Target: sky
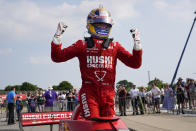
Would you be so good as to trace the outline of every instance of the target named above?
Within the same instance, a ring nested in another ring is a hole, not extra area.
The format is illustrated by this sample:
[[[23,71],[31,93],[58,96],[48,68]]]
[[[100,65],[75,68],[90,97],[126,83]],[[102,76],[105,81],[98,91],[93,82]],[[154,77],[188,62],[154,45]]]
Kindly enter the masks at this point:
[[[68,81],[76,88],[81,88],[81,78],[78,59],[76,58],[70,60],[62,63],[53,63],[50,57],[51,49],[50,44],[53,36],[56,31],[56,28],[59,21],[64,21],[68,26],[68,27],[62,38],[63,48],[67,47],[74,43],[79,39],[83,39],[83,37],[88,35],[86,28],[86,18],[91,9],[98,8],[101,3],[104,8],[108,9],[111,13],[114,23],[110,37],[114,38],[114,41],[118,41],[121,45],[129,51],[132,52],[133,46],[133,41],[131,36],[129,30],[136,27],[141,33],[141,41],[143,52],[143,61],[142,66],[138,69],[129,68],[119,61],[117,62],[116,81],[127,80],[139,86],[147,86],[148,81],[157,78],[165,82],[170,83],[189,32],[195,16],[194,11],[196,11],[196,0],[76,0],[0,0],[0,85],[0,89],[4,89],[8,85],[20,85],[24,82],[29,82],[45,89],[50,86],[57,85],[62,81]],[[181,63],[177,77],[182,77],[183,79],[190,78],[196,79],[196,51],[196,27],[194,27],[188,45]]]

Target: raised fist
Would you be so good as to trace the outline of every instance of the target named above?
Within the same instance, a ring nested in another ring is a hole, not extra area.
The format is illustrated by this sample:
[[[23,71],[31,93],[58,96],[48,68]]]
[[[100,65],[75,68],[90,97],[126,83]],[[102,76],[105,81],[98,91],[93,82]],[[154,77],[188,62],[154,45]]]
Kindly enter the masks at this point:
[[[60,37],[65,31],[68,26],[63,22],[59,22],[57,28],[57,30],[55,34],[55,37]]]
[[[63,22],[59,22],[57,28],[56,32],[53,38],[53,43],[58,44],[62,43],[61,42],[61,36],[65,31],[68,26]]]
[[[139,33],[138,29],[131,29],[130,31],[135,42],[136,41],[140,41],[140,31]]]
[[[132,35],[134,42],[134,48],[133,46],[134,50],[141,50],[141,45],[140,38],[140,34],[138,30],[136,29],[131,29],[130,31]]]

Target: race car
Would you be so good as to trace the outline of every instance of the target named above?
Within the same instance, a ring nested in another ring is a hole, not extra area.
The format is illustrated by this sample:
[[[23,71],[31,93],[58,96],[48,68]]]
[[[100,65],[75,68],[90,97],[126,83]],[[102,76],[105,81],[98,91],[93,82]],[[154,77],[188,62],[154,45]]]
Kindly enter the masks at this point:
[[[107,117],[95,118],[88,120],[85,119],[81,117],[80,113],[81,111],[79,106],[77,106],[74,111],[72,116],[71,120],[66,119],[62,120],[60,120],[59,127],[59,131],[129,131],[128,127],[126,126],[122,120],[118,117]]]

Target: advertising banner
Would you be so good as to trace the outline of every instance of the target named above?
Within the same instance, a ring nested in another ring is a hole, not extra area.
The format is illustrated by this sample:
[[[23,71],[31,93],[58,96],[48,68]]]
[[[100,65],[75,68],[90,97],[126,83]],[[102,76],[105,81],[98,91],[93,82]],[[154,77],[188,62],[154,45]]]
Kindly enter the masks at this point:
[[[21,100],[25,100],[26,98],[26,94],[16,94],[16,98],[17,96],[21,96],[20,97]],[[5,99],[6,100],[7,95],[0,95],[0,96],[4,102]]]
[[[22,113],[22,117],[21,115],[22,119],[21,122],[22,126],[31,126],[42,125],[53,124],[57,124],[61,121],[59,120],[66,119],[71,119],[72,113],[73,112],[45,112],[43,113]]]

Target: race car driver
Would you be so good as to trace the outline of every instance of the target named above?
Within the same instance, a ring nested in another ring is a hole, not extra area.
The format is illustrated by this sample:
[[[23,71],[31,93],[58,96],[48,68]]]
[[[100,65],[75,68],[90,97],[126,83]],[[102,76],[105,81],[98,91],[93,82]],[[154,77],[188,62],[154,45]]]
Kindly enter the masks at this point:
[[[138,30],[131,30],[132,36],[134,41],[134,45],[132,54],[130,53],[121,46],[119,42],[114,42],[109,36],[113,23],[113,21],[110,12],[104,8],[98,8],[92,10],[89,14],[87,18],[87,30],[91,37],[88,38],[84,38],[84,40],[79,40],[67,48],[61,49],[62,44],[61,39],[62,35],[68,26],[62,22],[59,22],[56,32],[51,43],[51,57],[54,62],[64,62],[75,57],[78,57],[80,68],[82,80],[82,86],[80,90],[79,98],[83,116],[87,119],[99,118],[104,117],[112,117],[115,115],[114,106],[114,100],[115,92],[114,88],[117,59],[121,61],[127,66],[135,69],[140,67],[142,63],[142,52],[139,34]]]

